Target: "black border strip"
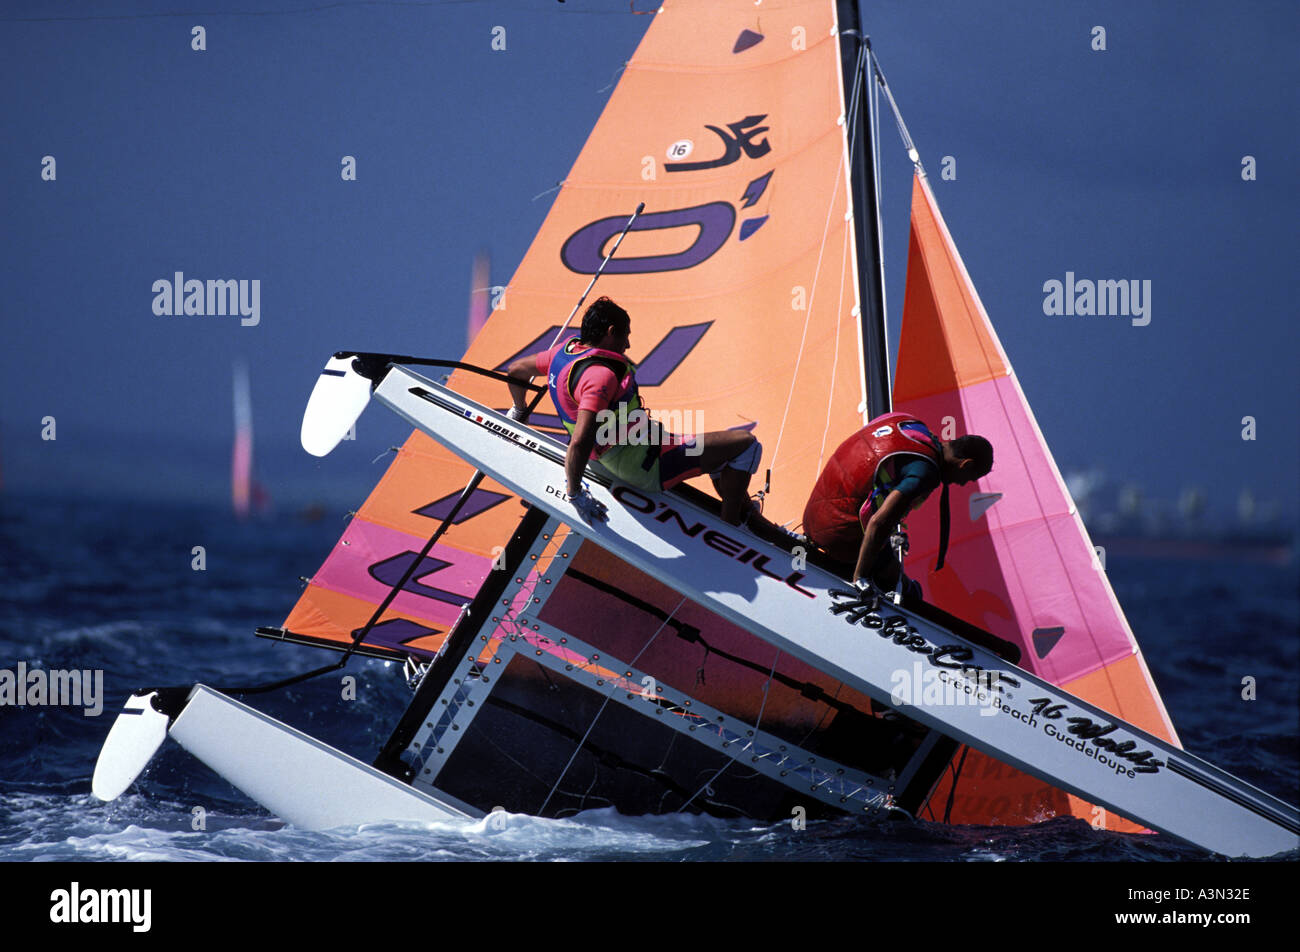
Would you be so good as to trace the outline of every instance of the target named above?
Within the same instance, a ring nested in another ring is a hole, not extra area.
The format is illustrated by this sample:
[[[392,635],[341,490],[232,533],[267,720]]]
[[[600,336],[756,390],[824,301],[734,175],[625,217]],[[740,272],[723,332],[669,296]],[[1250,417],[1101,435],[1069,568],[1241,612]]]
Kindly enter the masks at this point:
[[[1181,763],[1172,756],[1166,759],[1166,767],[1175,773],[1239,805],[1253,813],[1274,823],[1295,835],[1300,835],[1300,824],[1294,819],[1262,805],[1243,795],[1213,778],[1204,776],[1199,772]]]

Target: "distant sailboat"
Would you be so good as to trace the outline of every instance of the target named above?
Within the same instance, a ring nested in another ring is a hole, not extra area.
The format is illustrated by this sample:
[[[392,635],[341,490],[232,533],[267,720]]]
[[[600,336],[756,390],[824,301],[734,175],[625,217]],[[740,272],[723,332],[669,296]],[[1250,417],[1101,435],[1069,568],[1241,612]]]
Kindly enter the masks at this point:
[[[490,308],[490,258],[487,251],[476,254],[472,267],[470,297],[467,324],[467,348],[471,345],[488,319]]]
[[[264,512],[269,505],[269,498],[263,487],[253,479],[253,435],[250,388],[247,365],[241,360],[234,365],[233,398],[235,432],[231,468],[232,506],[235,516],[242,520],[248,518],[253,511]]]

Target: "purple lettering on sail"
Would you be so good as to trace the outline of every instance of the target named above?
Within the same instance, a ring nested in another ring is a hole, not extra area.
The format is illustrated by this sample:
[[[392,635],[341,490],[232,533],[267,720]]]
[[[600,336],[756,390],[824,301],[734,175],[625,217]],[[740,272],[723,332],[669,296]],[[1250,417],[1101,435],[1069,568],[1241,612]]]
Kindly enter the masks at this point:
[[[713,202],[695,207],[643,214],[632,225],[631,231],[649,231],[694,226],[699,229],[693,244],[676,254],[633,257],[618,257],[611,259],[605,269],[606,274],[645,274],[688,269],[705,261],[723,246],[732,232],[736,216],[734,208],[728,202]],[[627,218],[621,215],[601,219],[587,225],[572,234],[561,249],[561,262],[572,271],[582,274],[595,274],[601,266],[606,244],[620,233],[627,224]]]
[[[464,505],[452,525],[458,525],[512,497],[505,494],[477,488]],[[441,521],[445,519],[461,494],[458,490],[415,510],[414,514]]]
[[[416,579],[421,579],[450,565],[447,561],[431,557],[425,557],[402,590],[414,594],[459,606],[472,599],[473,591],[455,593],[423,584]],[[369,574],[377,580],[390,588],[396,585],[418,554],[412,551],[408,551],[373,564],[369,568]]]
[[[375,625],[365,639],[365,643],[379,647],[384,647],[400,650],[408,649],[408,643],[418,638],[443,633],[440,629],[424,626],[407,619],[390,619]],[[361,629],[353,629],[351,633],[353,639]]]
[[[741,208],[747,208],[753,206],[762,195],[766,188],[773,173],[769,172],[764,175],[750,182],[742,196]]]
[[[703,323],[673,328],[640,363],[637,370],[637,381],[639,386],[657,386],[662,384],[685,359],[711,326],[712,321]]]

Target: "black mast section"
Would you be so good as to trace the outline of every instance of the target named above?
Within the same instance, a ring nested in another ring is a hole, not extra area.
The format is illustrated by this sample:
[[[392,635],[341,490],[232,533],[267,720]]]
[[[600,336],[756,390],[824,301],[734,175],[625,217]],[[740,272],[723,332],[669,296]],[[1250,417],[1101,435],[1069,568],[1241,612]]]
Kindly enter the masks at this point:
[[[885,323],[881,241],[874,166],[870,144],[874,134],[868,85],[863,80],[869,68],[869,41],[862,29],[857,0],[837,0],[840,50],[846,112],[846,133],[849,137],[850,197],[858,260],[858,287],[862,310],[860,314],[868,412],[873,417],[890,411],[892,406]]]

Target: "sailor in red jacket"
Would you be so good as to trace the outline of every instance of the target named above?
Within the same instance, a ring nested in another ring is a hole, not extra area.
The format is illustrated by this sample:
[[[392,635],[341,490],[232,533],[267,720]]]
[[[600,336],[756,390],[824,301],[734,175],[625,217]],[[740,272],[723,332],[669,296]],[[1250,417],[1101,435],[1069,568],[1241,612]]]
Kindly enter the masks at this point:
[[[876,418],[841,444],[824,469],[808,501],[803,518],[804,531],[810,540],[841,562],[854,565],[852,580],[869,579],[882,589],[896,586],[900,566],[886,543],[906,514],[921,504],[937,486],[943,485],[938,568],[942,567],[948,542],[948,484],[964,485],[991,472],[993,447],[981,436],[965,436],[949,441],[938,441],[924,423],[905,413],[891,413]]]

